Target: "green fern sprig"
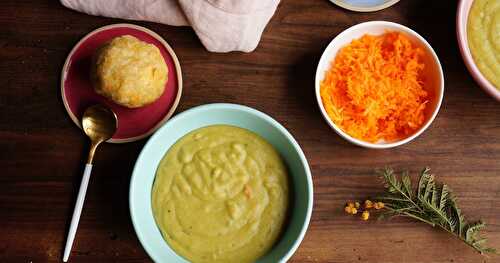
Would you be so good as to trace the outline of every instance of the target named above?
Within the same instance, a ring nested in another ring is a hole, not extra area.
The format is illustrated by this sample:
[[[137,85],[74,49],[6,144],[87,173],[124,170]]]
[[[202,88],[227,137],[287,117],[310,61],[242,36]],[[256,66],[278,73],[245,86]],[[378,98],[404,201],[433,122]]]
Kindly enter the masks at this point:
[[[387,209],[379,218],[384,218],[398,216],[409,217],[427,223],[434,227],[437,226],[448,232],[458,238],[481,254],[488,253],[496,253],[496,249],[485,246],[486,240],[480,236],[480,230],[484,228],[485,224],[481,221],[471,222],[466,221],[458,207],[456,199],[452,194],[451,190],[447,185],[436,183],[434,176],[430,173],[430,169],[426,168],[422,170],[418,184],[417,189],[413,189],[409,173],[404,171],[399,179],[391,168],[387,168],[379,172],[384,182],[387,194],[376,199],[384,202]]]

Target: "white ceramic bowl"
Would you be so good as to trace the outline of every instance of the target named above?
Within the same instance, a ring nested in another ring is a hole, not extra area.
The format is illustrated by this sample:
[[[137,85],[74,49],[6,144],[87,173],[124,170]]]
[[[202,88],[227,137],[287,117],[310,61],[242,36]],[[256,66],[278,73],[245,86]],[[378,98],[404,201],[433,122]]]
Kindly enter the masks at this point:
[[[467,68],[475,80],[486,92],[500,102],[500,90],[498,89],[490,82],[485,78],[477,67],[470,52],[467,35],[467,31],[468,15],[474,0],[461,0],[458,6],[457,12],[456,23],[457,38],[461,54]]]
[[[395,147],[409,142],[417,137],[428,128],[438,113],[444,94],[444,80],[442,68],[437,55],[427,41],[416,32],[402,25],[396,23],[383,21],[370,21],[353,26],[340,33],[332,40],[323,53],[318,65],[315,78],[315,90],[318,105],[324,118],[333,130],[349,142],[363,147],[379,149]],[[354,138],[343,131],[330,119],[324,107],[320,94],[320,82],[324,79],[325,73],[329,68],[338,51],[353,40],[361,37],[366,34],[376,35],[380,35],[388,31],[395,31],[404,33],[416,45],[420,47],[424,50],[424,54],[423,59],[426,66],[424,69],[425,79],[424,87],[432,96],[425,113],[426,119],[422,127],[406,138],[396,141],[371,143]]]

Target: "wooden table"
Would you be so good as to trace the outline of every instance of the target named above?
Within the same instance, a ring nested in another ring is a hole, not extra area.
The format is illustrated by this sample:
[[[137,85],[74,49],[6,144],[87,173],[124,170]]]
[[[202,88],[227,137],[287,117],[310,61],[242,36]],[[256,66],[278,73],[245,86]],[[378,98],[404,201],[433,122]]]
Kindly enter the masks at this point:
[[[249,54],[240,53],[218,54],[207,52],[190,28],[140,22],[134,22],[156,31],[168,41],[177,53],[182,66],[184,81],[184,92],[177,113],[204,103],[224,102],[245,104],[269,114],[287,127],[301,145],[309,161],[313,174],[315,195],[313,215],[306,237],[293,257],[292,262],[499,262],[500,256],[483,257],[449,235],[423,224],[404,219],[381,222],[364,222],[344,214],[343,205],[346,200],[363,198],[380,192],[382,188],[373,170],[388,165],[398,170],[408,169],[414,174],[427,165],[457,193],[464,213],[473,219],[482,218],[488,225],[485,232],[491,246],[500,248],[500,104],[485,94],[472,79],[464,66],[457,47],[455,32],[456,1],[436,1],[406,0],[384,11],[364,14],[351,12],[338,8],[326,0],[283,0],[267,28],[257,49]],[[60,71],[66,56],[75,43],[92,29],[123,20],[89,16],[66,9],[56,1],[17,0],[3,2],[0,11],[0,166],[3,172],[0,178],[0,262],[61,262],[62,252],[88,146],[87,140],[66,114],[59,93]],[[440,112],[430,129],[413,142],[395,149],[373,150],[356,147],[343,140],[330,129],[322,118],[315,102],[313,78],[321,52],[333,37],[351,25],[370,20],[390,20],[409,26],[426,38],[435,49],[442,63],[446,79],[445,98]],[[99,150],[70,262],[145,262],[150,261],[134,233],[128,211],[128,188],[132,168],[145,140],[121,145],[106,145]]]

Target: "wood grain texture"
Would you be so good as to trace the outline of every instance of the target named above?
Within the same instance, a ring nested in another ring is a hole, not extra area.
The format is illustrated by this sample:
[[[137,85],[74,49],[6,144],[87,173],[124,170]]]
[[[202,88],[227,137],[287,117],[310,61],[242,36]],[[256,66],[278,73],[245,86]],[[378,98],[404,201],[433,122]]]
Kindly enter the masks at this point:
[[[460,57],[455,36],[456,1],[405,0],[386,10],[366,14],[349,12],[338,8],[326,0],[283,0],[263,36],[259,47],[252,53],[213,54],[205,50],[191,29],[143,22],[134,22],[154,30],[166,39],[177,53],[183,70],[184,93],[177,113],[204,103],[227,102],[244,104],[267,113],[283,124],[297,139],[309,160],[314,179],[315,199],[312,220],[305,239],[291,262],[500,262],[500,256],[482,257],[448,235],[428,226],[402,219],[383,222],[362,222],[343,213],[342,206],[346,200],[364,198],[383,190],[372,170],[388,165],[398,169],[408,168],[414,173],[427,165],[457,193],[464,213],[473,219],[482,218],[488,225],[485,233],[491,246],[500,248],[500,104],[485,94],[470,77]],[[52,0],[3,1],[0,11],[0,146],[0,165],[3,171],[0,177],[0,262],[60,262],[68,226],[83,168],[88,142],[66,114],[60,98],[59,87],[60,70],[69,51],[80,38],[95,28],[124,20],[88,16],[69,10]],[[426,38],[435,49],[442,63],[446,79],[445,98],[440,112],[430,129],[412,143],[391,150],[370,150],[353,146],[336,135],[323,120],[315,103],[313,77],[321,52],[333,37],[351,25],[370,20],[389,20],[409,26]],[[128,186],[133,165],[145,141],[120,145],[106,145],[99,149],[70,262],[146,262],[150,261],[135,235],[128,212]]]

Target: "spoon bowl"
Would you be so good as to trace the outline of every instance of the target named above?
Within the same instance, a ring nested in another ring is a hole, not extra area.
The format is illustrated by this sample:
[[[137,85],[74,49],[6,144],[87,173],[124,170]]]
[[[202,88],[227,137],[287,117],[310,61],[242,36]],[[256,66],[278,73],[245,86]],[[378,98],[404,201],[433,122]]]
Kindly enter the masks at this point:
[[[82,118],[82,127],[86,135],[90,138],[91,142],[87,164],[91,164],[92,163],[96,148],[101,143],[108,140],[113,136],[117,129],[117,117],[115,113],[111,110],[101,105],[97,104],[89,107],[85,111]]]
[[[104,107],[100,105],[95,105],[86,109],[83,115],[82,120],[82,127],[86,135],[93,141],[105,141],[111,138],[116,131],[117,127],[117,117],[115,113],[108,108]]]

